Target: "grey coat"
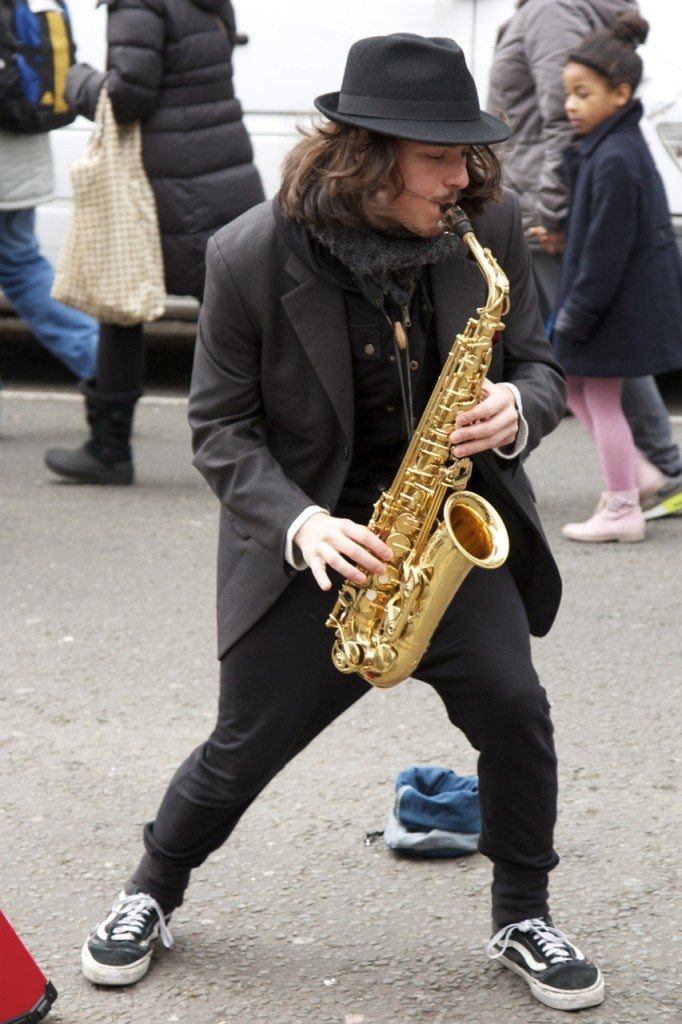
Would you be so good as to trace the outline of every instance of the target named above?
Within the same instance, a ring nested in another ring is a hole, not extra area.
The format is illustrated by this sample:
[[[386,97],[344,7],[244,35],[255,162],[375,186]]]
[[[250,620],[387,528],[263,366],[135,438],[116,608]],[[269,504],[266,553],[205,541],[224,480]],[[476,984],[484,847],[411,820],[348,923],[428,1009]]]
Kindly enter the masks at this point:
[[[218,562],[218,637],[221,657],[267,610],[287,586],[293,574],[284,557],[286,531],[301,511],[312,503],[334,510],[349,466],[353,443],[353,388],[350,344],[342,291],[313,274],[293,253],[276,230],[271,203],[262,204],[220,231],[208,244],[206,293],[200,317],[189,409],[196,465],[219,498],[222,505]],[[559,423],[564,407],[564,379],[543,331],[517,201],[507,192],[500,205],[491,206],[475,224],[479,238],[495,253],[511,280],[511,309],[501,341],[495,347],[489,379],[511,381],[519,388],[529,429],[528,452]],[[535,634],[547,632],[558,607],[560,579],[542,531],[529,484],[519,459],[505,460],[488,451],[474,459],[488,489],[509,513],[507,523],[517,558],[510,561]],[[439,349],[443,360],[466,322],[485,301],[485,287],[479,269],[461,252],[430,270]]]
[[[143,135],[143,162],[155,194],[162,236],[167,292],[202,298],[205,249],[208,238],[219,228],[264,198],[260,177],[254,165],[251,144],[242,120],[242,110],[233,90],[231,56],[235,31],[234,15],[230,0],[99,0],[108,6],[107,55],[108,73],[99,72],[84,64],[74,65],[67,78],[67,100],[80,113],[93,120],[99,91],[105,79],[116,117],[121,123],[141,119]]]
[[[507,119],[512,128],[512,139],[503,153],[504,183],[519,194],[525,227],[541,225],[554,232],[563,227],[568,212],[568,191],[563,176],[562,155],[574,136],[565,115],[562,71],[568,52],[589,33],[610,23],[626,10],[637,9],[636,0],[519,0],[516,12],[500,29],[494,53],[487,107],[490,112]]]

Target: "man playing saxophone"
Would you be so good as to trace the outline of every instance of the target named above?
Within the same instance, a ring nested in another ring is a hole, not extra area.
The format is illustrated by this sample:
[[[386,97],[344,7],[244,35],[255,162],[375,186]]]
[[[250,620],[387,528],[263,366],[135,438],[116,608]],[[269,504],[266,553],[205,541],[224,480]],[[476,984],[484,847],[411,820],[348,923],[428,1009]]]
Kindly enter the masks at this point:
[[[509,557],[500,568],[471,570],[443,614],[414,676],[436,689],[452,722],[477,749],[482,822],[480,849],[493,863],[491,956],[524,977],[537,999],[566,1011],[602,1002],[602,973],[553,925],[548,904],[548,874],[555,867],[556,761],[548,702],[531,662],[530,636],[548,632],[559,605],[561,582],[536,512],[522,461],[559,422],[564,409],[564,380],[542,329],[517,202],[500,187],[499,163],[490,145],[508,138],[507,126],[482,111],[462,51],[452,40],[397,34],[359,40],[349,52],[341,90],[315,100],[323,119],[304,134],[286,159],[278,198],[255,208],[217,233],[208,246],[206,284],[190,397],[195,462],[222,504],[218,562],[219,711],[213,734],[177,769],[154,820],[144,827],[144,855],[106,918],[83,947],[83,972],[93,983],[127,985],[145,975],[156,941],[171,943],[167,917],[182,903],[191,872],[228,838],[244,812],[274,776],[333,720],[372,688],[360,675],[339,673],[331,660],[332,634],[324,627],[343,579],[362,586],[370,575],[388,576],[397,554],[367,526],[379,495],[389,487],[457,335],[486,302],[486,282],[459,237],[441,230],[445,210],[458,203],[508,278],[510,304],[476,403],[458,413],[447,438],[453,459],[472,459],[468,488],[495,507],[509,534]]]

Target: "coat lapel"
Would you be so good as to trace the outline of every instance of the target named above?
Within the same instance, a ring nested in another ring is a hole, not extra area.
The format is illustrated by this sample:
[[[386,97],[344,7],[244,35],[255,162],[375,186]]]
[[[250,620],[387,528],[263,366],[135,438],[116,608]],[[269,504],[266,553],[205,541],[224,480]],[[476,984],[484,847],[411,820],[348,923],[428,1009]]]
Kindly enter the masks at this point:
[[[431,279],[438,346],[442,362],[446,359],[452,348],[456,335],[463,331],[469,318],[476,316],[477,310],[485,301],[486,291],[484,279],[477,265],[463,253],[459,252],[445,262],[434,265],[431,269]]]
[[[333,406],[342,429],[350,447],[353,440],[353,392],[352,365],[345,307],[342,291],[312,274],[295,255],[291,253],[285,270],[300,283],[291,291],[283,295],[281,301],[295,331]]]

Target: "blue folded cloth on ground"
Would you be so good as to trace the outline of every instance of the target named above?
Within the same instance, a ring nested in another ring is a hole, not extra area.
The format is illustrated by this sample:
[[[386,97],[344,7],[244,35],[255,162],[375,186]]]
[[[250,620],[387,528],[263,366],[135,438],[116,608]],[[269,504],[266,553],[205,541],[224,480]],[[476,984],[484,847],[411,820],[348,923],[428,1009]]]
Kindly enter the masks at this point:
[[[476,776],[460,776],[450,769],[438,766],[417,766],[400,771],[395,782],[396,795],[389,813],[383,840],[388,847],[399,852],[434,857],[456,856],[476,852],[481,827],[478,794],[478,780]]]

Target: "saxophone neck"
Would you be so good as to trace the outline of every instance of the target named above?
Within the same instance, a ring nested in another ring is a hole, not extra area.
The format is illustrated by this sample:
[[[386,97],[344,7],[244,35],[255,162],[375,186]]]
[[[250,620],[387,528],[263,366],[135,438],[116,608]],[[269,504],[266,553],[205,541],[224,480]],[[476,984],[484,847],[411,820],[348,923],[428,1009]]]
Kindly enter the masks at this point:
[[[509,281],[490,251],[482,246],[476,236],[470,221],[465,212],[459,206],[450,206],[445,209],[440,223],[444,233],[456,234],[469,249],[486,281],[488,292],[485,308],[488,313],[494,313],[498,320],[507,313],[509,308]]]

